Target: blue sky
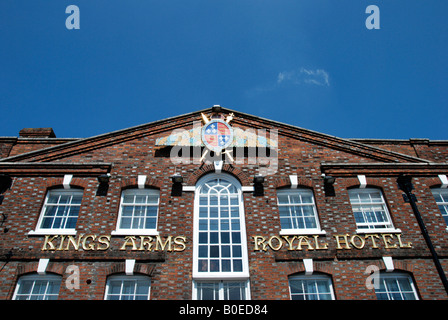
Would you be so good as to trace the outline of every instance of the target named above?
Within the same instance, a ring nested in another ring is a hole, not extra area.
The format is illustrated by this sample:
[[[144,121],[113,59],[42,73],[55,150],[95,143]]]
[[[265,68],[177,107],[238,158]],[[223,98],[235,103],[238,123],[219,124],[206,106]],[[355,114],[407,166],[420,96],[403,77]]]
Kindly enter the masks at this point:
[[[52,127],[58,137],[88,137],[210,107],[214,104],[309,129],[345,138],[382,138],[405,139],[412,138],[447,139],[448,99],[448,24],[447,20],[448,2],[440,0],[296,0],[292,1],[282,0],[69,0],[1,0],[0,8],[0,136],[17,136],[20,129],[27,127]],[[380,30],[369,30],[365,27],[366,7],[375,4],[380,8]],[[80,30],[67,30],[65,7],[74,4],[80,9]]]

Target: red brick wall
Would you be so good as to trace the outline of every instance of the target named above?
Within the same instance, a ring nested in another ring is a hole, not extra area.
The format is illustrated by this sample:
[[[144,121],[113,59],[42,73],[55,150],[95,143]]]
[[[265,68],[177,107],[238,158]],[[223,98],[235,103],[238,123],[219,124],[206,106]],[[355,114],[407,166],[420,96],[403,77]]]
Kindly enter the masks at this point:
[[[336,177],[335,196],[325,196],[321,168],[321,162],[372,163],[388,158],[391,163],[393,156],[373,149],[365,151],[357,144],[343,146],[343,141],[306,132],[288,132],[286,128],[252,118],[235,118],[232,124],[243,128],[279,128],[278,170],[274,175],[265,177],[264,196],[255,197],[251,192],[245,192],[244,197],[252,299],[289,299],[288,276],[304,271],[302,258],[313,258],[315,271],[331,275],[336,299],[376,299],[375,294],[365,287],[366,267],[373,264],[384,270],[382,256],[392,256],[396,269],[410,272],[414,277],[421,299],[447,299],[446,295],[410,206],[404,202],[396,183],[396,177],[378,176],[376,170],[366,174],[368,185],[382,188],[395,227],[401,229],[403,241],[412,241],[412,248],[374,249],[366,245],[364,249],[337,250],[334,235],[355,234],[356,228],[347,189],[360,183],[352,172],[342,177]],[[13,187],[6,193],[0,212],[8,216],[0,230],[0,263],[6,262],[4,255],[11,249],[14,255],[0,273],[0,299],[11,299],[19,275],[36,271],[39,258],[50,258],[48,271],[63,275],[63,285],[68,276],[65,271],[69,265],[78,265],[81,274],[80,289],[72,292],[62,286],[60,299],[103,299],[107,275],[124,272],[124,259],[136,259],[136,272],[151,275],[151,299],[192,299],[193,192],[183,192],[182,196],[171,196],[171,177],[176,171],[184,176],[184,185],[192,186],[202,175],[213,172],[213,166],[193,164],[175,166],[163,153],[156,153],[155,140],[170,133],[176,126],[176,120],[124,132],[119,136],[110,135],[99,139],[86,139],[84,143],[57,147],[54,151],[35,155],[25,161],[84,162],[99,162],[112,163],[110,185],[106,196],[96,196],[98,182],[95,176],[74,176],[72,184],[82,188],[84,192],[77,228],[78,234],[110,235],[116,226],[122,188],[136,185],[138,174],[148,175],[146,186],[160,189],[160,200],[158,230],[162,236],[183,236],[187,238],[185,250],[180,252],[148,252],[119,251],[124,236],[112,236],[110,248],[106,251],[42,251],[44,236],[29,236],[28,232],[35,229],[48,188],[62,184],[62,176],[14,177]],[[299,185],[313,189],[321,227],[327,234],[319,236],[320,241],[328,243],[328,250],[288,251],[285,246],[280,250],[254,251],[253,236],[278,236],[280,229],[276,193],[277,188],[290,186],[289,177],[297,174]],[[448,269],[448,236],[445,225],[429,188],[440,183],[436,175],[427,175],[414,177],[415,194],[426,225],[444,265]],[[253,176],[258,173],[259,164],[245,164],[239,165],[225,165],[223,171],[235,175],[244,186],[252,185]],[[178,124],[190,129],[192,121],[198,120],[197,115],[178,119]],[[440,154],[448,154],[446,150],[440,147]]]

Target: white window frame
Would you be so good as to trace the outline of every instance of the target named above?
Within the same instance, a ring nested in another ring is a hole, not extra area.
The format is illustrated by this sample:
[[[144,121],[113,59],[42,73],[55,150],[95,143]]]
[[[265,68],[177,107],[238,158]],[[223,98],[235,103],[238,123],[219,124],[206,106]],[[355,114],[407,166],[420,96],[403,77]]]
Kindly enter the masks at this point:
[[[111,287],[110,284],[111,281],[121,281],[119,298],[118,300],[122,300],[121,298],[123,294],[122,289],[123,291],[123,282],[126,281],[134,281],[134,287],[133,298],[135,298],[131,300],[135,300],[136,292],[136,285],[140,282],[147,281],[149,282],[148,289],[147,299],[145,300],[150,300],[151,292],[151,279],[149,276],[143,275],[112,275],[107,278],[106,285],[106,287],[104,296],[104,300],[113,300],[111,299],[107,299],[111,296],[115,296],[116,295],[109,292]]]
[[[331,300],[335,300],[334,290],[333,287],[332,280],[331,276],[322,274],[314,274],[310,275],[302,274],[298,274],[300,275],[296,275],[288,277],[288,286],[290,295],[290,299],[293,300],[293,294],[291,290],[291,286],[290,281],[296,281],[296,280],[309,282],[314,281],[314,285],[316,286],[316,294],[318,298],[317,300],[321,300],[320,297],[319,293],[323,294],[318,291],[318,288],[316,284],[316,281],[326,281],[328,286],[329,292],[331,296]],[[303,295],[305,299],[302,299],[307,301],[306,296],[311,294],[313,293],[306,292],[304,291]]]
[[[156,236],[160,234],[157,230],[159,218],[160,195],[160,191],[156,189],[150,189],[146,188],[142,189],[133,188],[129,189],[122,190],[120,202],[119,212],[116,225],[116,229],[111,232],[112,235],[139,235]],[[127,205],[124,204],[124,197],[127,195],[145,195],[157,196],[157,204],[137,204],[150,207],[157,207],[157,211],[155,228],[148,229],[140,228],[130,228],[128,229],[120,227],[122,218],[123,207]]]
[[[446,188],[432,188],[431,191],[435,199],[437,205],[441,214],[447,225],[446,229],[448,232],[448,189]],[[441,196],[444,201],[439,201],[436,197],[436,194],[440,198]],[[439,207],[444,207],[443,212],[441,208]]]
[[[280,207],[287,207],[289,208],[294,206],[298,207],[307,206],[311,206],[313,211],[314,220],[316,227],[312,228],[286,228],[282,228],[279,235],[311,235],[318,234],[323,235],[327,233],[321,229],[317,209],[315,202],[314,194],[312,190],[303,188],[295,188],[293,189],[277,189],[277,203],[279,210],[279,218],[281,219],[280,212]],[[311,197],[312,203],[291,203],[290,200],[288,204],[279,202],[279,195],[288,195],[288,199],[290,195],[299,195],[301,200],[301,195],[306,195]],[[291,217],[297,219],[297,215],[296,217]],[[281,225],[281,220],[279,224]]]
[[[395,272],[387,273],[383,271],[384,272],[381,272],[379,277],[379,281],[384,284],[384,288],[386,289],[384,293],[387,294],[387,295],[389,299],[380,299],[383,300],[394,300],[390,297],[391,292],[389,287],[385,285],[385,281],[387,280],[394,279],[395,281],[398,279],[405,279],[410,282],[409,283],[415,298],[415,300],[419,300],[419,298],[412,278],[409,274],[400,272]],[[398,285],[399,289],[398,293],[403,297],[401,287],[399,283],[397,281],[397,287]],[[375,289],[375,294],[378,295],[378,290],[380,289]],[[407,293],[412,293],[409,291],[407,291]],[[399,300],[403,300],[405,299],[401,299]]]
[[[204,300],[199,295],[201,294],[201,290],[200,285],[205,283],[208,284],[213,284],[217,287],[217,291],[215,293],[215,299],[211,300],[230,300],[226,294],[225,289],[226,291],[225,284],[236,283],[240,283],[244,292],[244,299],[240,300],[251,300],[250,293],[250,284],[249,280],[201,280],[199,281],[193,281],[193,295],[192,300]]]
[[[394,227],[392,219],[386,202],[383,193],[381,189],[377,188],[355,188],[348,190],[350,202],[352,207],[352,215],[355,220],[356,226],[357,226],[356,233],[360,234],[385,232],[392,233],[401,233],[400,229]],[[363,206],[375,206],[373,205],[381,206],[386,218],[386,222],[376,223],[368,222],[360,223],[356,222],[354,206],[358,206]],[[374,192],[380,194],[381,200],[380,202],[365,202],[353,203],[351,197],[352,193],[363,194],[370,194]],[[379,229],[374,226],[378,224],[378,225],[383,224],[388,226]],[[360,228],[360,226],[367,226],[367,228]]]
[[[73,196],[75,193],[79,195],[80,193],[83,198],[83,189],[52,189],[47,191],[45,199],[35,230],[32,230],[27,234],[32,235],[46,235],[50,234],[67,235],[76,235],[76,228],[41,228],[44,219],[47,208],[53,205],[48,203],[50,196],[57,194],[70,194]],[[77,220],[78,221],[81,212],[82,202],[81,198],[81,204],[60,204],[60,206],[69,206],[67,207],[79,206],[79,210]]]
[[[13,296],[12,300],[18,300],[19,296],[20,297],[28,296],[26,300],[31,300],[30,297],[42,296],[43,299],[31,299],[34,300],[57,300],[59,295],[62,280],[62,276],[53,274],[46,274],[42,275],[36,274],[31,274],[29,275],[24,275],[20,277],[16,286]],[[31,294],[37,281],[45,281],[47,282],[44,294]],[[47,294],[48,286],[50,281],[59,283],[59,288],[57,294]],[[32,287],[30,293],[28,294],[19,293],[25,281],[32,281]],[[55,299],[47,299],[51,297]]]
[[[198,280],[226,280],[230,279],[235,280],[247,280],[249,277],[249,272],[246,229],[245,220],[243,194],[241,184],[233,177],[227,174],[222,173],[220,174],[209,174],[203,177],[197,182],[196,186],[194,203],[193,236],[193,279]],[[206,183],[215,179],[225,179],[236,187],[238,195],[238,201],[241,243],[242,263],[242,272],[214,272],[210,271],[206,272],[198,272],[199,262],[198,263],[199,252],[199,208],[200,210],[199,201],[199,195],[202,188]]]

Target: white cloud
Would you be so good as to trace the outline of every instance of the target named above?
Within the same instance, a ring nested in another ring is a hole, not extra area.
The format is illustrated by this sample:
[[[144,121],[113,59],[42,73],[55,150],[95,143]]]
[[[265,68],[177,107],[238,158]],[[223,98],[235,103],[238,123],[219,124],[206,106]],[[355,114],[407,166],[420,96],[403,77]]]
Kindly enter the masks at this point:
[[[284,83],[291,83],[299,85],[305,83],[320,86],[330,86],[329,77],[329,73],[322,69],[309,70],[302,67],[300,70],[296,70],[280,72],[277,77],[277,84]]]
[[[302,67],[302,68],[294,70],[280,72],[278,73],[276,82],[272,82],[257,86],[249,89],[244,92],[248,97],[252,97],[272,91],[278,90],[284,84],[292,84],[297,86],[302,85],[308,85],[324,87],[330,87],[329,74],[325,70],[321,69],[307,69]]]

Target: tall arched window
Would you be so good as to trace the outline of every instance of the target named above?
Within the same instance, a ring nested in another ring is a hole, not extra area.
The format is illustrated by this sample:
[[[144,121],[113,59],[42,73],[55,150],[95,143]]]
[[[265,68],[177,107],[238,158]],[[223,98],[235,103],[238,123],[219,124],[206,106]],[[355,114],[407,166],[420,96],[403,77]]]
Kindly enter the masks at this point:
[[[194,216],[194,235],[193,239],[194,245],[193,276],[195,281],[194,286],[194,299],[200,299],[206,296],[218,299],[224,299],[230,296],[224,292],[228,286],[225,280],[232,279],[232,291],[239,291],[239,299],[249,299],[248,283],[249,273],[248,269],[247,246],[243,200],[241,185],[234,177],[224,174],[210,174],[200,179],[196,185]],[[205,294],[200,290],[204,289],[217,291],[212,294]]]

